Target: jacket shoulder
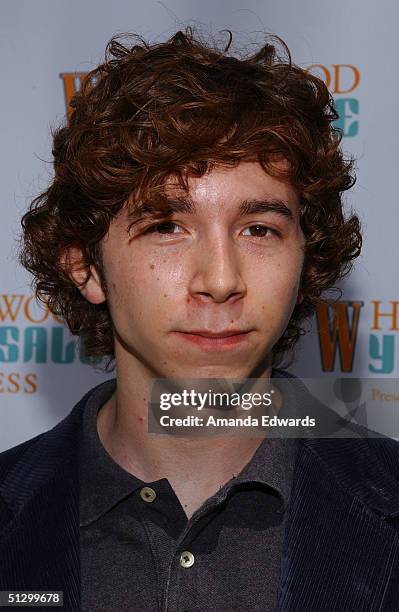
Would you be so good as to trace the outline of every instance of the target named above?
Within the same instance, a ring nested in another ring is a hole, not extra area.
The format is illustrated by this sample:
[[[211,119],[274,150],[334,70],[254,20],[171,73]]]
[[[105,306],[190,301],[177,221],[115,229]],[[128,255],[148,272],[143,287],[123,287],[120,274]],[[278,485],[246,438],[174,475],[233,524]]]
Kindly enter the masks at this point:
[[[68,414],[52,428],[29,439],[7,450],[0,453],[0,495],[6,496],[8,492],[12,490],[20,497],[20,491],[34,488],[53,476],[63,474],[69,463],[75,463],[77,459],[77,453],[79,446],[83,412],[88,399],[107,385],[112,388],[116,383],[112,380],[93,387],[79,400]]]
[[[384,437],[382,438],[353,438],[341,439],[337,438],[301,439],[301,444],[321,462],[329,473],[334,476],[337,483],[353,496],[358,497],[363,503],[371,508],[378,514],[387,518],[399,515],[399,442],[392,438]]]
[[[37,442],[43,438],[47,432],[43,432],[19,444],[4,451],[0,452],[0,482],[5,478],[10,470],[18,463],[25,453],[27,451]]]

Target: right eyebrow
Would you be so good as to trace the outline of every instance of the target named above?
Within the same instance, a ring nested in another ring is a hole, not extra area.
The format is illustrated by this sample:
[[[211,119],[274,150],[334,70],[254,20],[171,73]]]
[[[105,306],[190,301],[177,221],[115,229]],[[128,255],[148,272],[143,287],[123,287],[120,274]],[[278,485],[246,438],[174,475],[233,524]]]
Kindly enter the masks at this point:
[[[196,206],[190,197],[180,198],[162,198],[163,207],[160,208],[151,201],[145,201],[141,204],[135,207],[128,215],[129,219],[133,224],[144,218],[151,217],[166,217],[179,212],[189,214],[194,214],[196,210]]]

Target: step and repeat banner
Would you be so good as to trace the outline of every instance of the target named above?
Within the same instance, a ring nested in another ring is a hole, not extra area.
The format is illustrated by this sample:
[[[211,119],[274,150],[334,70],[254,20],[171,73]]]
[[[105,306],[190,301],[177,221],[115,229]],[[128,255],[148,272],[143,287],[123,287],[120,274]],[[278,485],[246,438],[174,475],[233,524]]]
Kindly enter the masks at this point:
[[[264,42],[264,32],[276,33],[286,41],[296,63],[323,78],[333,95],[339,115],[338,126],[343,130],[343,150],[357,159],[357,184],[345,197],[347,210],[354,209],[363,223],[364,247],[351,275],[341,284],[342,296],[333,306],[320,307],[311,322],[307,336],[301,340],[297,361],[289,370],[300,376],[381,378],[397,379],[399,367],[399,314],[398,241],[399,207],[397,202],[399,147],[397,57],[396,25],[399,17],[399,6],[392,1],[340,0],[333,4],[317,0],[255,0],[216,2],[133,0],[67,0],[2,0],[0,25],[2,69],[1,123],[0,242],[1,279],[0,292],[0,452],[50,428],[66,415],[87,390],[115,374],[105,374],[86,364],[69,332],[51,312],[36,303],[31,290],[29,276],[17,263],[20,218],[31,200],[47,185],[52,176],[51,129],[64,120],[72,94],[79,88],[83,75],[102,60],[107,41],[116,33],[135,31],[151,42],[166,39],[189,24],[216,36],[221,30],[231,29],[235,46],[252,50]],[[399,409],[399,393],[379,394],[392,410]]]

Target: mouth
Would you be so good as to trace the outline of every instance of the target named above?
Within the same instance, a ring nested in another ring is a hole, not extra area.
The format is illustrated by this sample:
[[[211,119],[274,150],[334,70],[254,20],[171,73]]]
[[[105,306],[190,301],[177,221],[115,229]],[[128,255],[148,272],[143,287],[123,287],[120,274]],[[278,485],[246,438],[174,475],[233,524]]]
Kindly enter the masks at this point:
[[[247,331],[237,330],[226,330],[219,332],[214,332],[206,330],[192,330],[185,332],[174,332],[176,335],[205,351],[221,351],[229,349],[247,342],[252,330]]]

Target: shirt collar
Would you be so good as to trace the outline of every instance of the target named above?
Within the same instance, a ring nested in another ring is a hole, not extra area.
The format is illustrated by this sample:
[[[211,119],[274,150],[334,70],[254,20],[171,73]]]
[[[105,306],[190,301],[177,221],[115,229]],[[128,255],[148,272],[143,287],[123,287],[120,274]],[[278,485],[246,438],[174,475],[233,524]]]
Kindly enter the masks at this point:
[[[147,483],[129,473],[116,463],[103,446],[97,432],[97,413],[116,390],[116,379],[111,379],[95,387],[89,397],[84,409],[82,435],[80,447],[80,526],[85,526],[98,519],[122,499]],[[206,510],[209,506],[218,504],[226,498],[231,490],[243,483],[256,482],[263,486],[272,488],[281,500],[281,513],[286,509],[289,499],[298,440],[294,438],[265,438],[260,444],[252,457],[239,474],[230,480],[214,495],[207,501],[201,510]]]
[[[116,389],[116,379],[112,379],[101,384],[94,389],[88,400],[83,413],[83,424],[80,448],[80,526],[84,526],[96,520],[123,498],[143,485],[142,481],[119,466],[108,453],[102,444],[97,432],[97,414],[99,410],[113,394]]]

